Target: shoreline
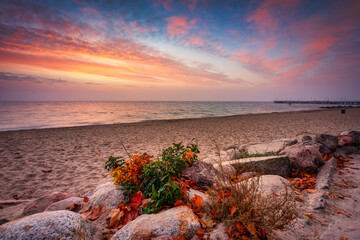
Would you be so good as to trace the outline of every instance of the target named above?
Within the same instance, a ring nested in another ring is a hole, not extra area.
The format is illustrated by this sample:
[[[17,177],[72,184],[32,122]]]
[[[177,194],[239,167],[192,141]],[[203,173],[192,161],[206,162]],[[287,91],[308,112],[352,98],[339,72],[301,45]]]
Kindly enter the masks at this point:
[[[337,107],[328,107],[330,108],[324,107],[319,107],[319,109],[303,110],[285,111],[281,112],[277,112],[255,113],[250,113],[233,115],[217,116],[204,117],[192,118],[159,119],[153,120],[143,120],[135,122],[113,123],[91,124],[85,125],[63,126],[55,127],[33,128],[11,129],[13,130],[0,130],[0,135],[1,133],[10,132],[25,131],[42,130],[61,129],[89,127],[104,126],[115,126],[128,125],[135,124],[150,123],[159,122],[182,121],[191,120],[208,119],[219,118],[238,117],[243,116],[262,115],[273,114],[292,113],[311,112],[324,111],[328,111],[333,110],[339,108]]]
[[[31,199],[53,191],[74,192],[81,194],[92,192],[98,184],[111,181],[109,174],[104,168],[105,161],[111,156],[127,156],[114,132],[118,134],[130,154],[141,154],[145,152],[155,156],[161,155],[161,150],[170,146],[174,143],[182,142],[186,144],[193,138],[197,139],[200,151],[199,160],[204,159],[210,155],[215,154],[216,148],[213,143],[214,140],[221,149],[229,145],[237,144],[239,145],[252,142],[263,142],[283,138],[294,138],[300,134],[312,135],[323,133],[338,135],[341,131],[354,130],[360,130],[360,109],[350,109],[343,115],[336,109],[326,109],[324,110],[313,110],[254,114],[219,117],[167,120],[119,124],[99,125],[10,131],[0,132],[0,153],[1,157],[0,166],[0,200],[25,199]]]

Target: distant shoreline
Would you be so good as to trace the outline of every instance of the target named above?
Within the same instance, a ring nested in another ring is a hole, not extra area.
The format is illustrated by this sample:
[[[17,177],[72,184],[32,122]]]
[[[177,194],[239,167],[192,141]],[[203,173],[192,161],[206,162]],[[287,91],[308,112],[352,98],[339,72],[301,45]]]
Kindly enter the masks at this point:
[[[88,127],[105,126],[114,126],[129,125],[146,123],[163,122],[183,121],[192,120],[206,119],[221,118],[229,118],[242,116],[261,115],[288,113],[310,112],[325,111],[329,109],[339,108],[337,107],[319,107],[319,109],[313,110],[301,110],[272,112],[264,113],[255,113],[239,114],[235,115],[215,116],[208,117],[188,118],[161,119],[151,120],[142,120],[134,122],[112,123],[89,124],[85,125],[64,126],[54,127],[32,128],[25,128],[6,130],[0,130],[0,134],[6,132],[29,131],[38,130],[42,130],[63,129]]]

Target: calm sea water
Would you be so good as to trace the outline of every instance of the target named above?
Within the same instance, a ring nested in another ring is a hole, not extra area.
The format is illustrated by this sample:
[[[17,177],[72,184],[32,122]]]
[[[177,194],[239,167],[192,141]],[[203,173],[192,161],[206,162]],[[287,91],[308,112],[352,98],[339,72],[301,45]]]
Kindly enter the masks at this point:
[[[0,102],[0,131],[27,129],[46,128],[76,126],[103,124],[126,123],[153,120],[194,118],[236,115],[259,113],[281,112],[319,109],[321,105],[316,105],[298,104],[300,105],[275,104],[271,102]]]

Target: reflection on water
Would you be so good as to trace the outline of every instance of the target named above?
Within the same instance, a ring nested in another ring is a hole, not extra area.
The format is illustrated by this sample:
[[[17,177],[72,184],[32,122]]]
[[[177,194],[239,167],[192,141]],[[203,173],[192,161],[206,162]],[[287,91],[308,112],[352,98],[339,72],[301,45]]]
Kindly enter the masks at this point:
[[[261,113],[295,111],[314,109],[318,109],[321,105],[300,105],[275,104],[271,102],[0,102],[0,131],[24,129],[76,126],[99,124],[104,124],[138,122],[147,120],[196,118],[233,115],[239,115],[255,113]]]

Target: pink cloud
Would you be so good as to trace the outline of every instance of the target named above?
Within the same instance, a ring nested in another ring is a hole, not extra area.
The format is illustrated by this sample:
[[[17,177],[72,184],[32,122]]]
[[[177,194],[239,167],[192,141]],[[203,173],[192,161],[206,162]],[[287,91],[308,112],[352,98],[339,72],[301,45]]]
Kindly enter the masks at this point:
[[[254,25],[250,27],[255,29],[261,33],[272,32],[276,30],[280,22],[279,18],[279,14],[283,15],[287,13],[291,9],[297,6],[300,0],[267,0],[260,5],[246,20],[248,22],[254,22]],[[277,13],[275,16],[274,13],[275,10]]]
[[[188,20],[187,16],[182,16],[173,16],[169,18],[168,17],[167,28],[167,33],[170,38],[180,38],[188,34],[192,28],[194,28],[197,21],[196,19]]]

